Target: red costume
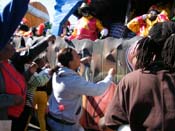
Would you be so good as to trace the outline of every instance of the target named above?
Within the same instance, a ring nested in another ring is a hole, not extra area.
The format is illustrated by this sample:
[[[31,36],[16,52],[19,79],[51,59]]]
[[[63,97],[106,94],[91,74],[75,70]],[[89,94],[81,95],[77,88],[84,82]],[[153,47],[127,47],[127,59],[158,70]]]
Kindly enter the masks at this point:
[[[140,36],[147,36],[149,31],[153,26],[155,23],[160,22],[168,21],[169,20],[167,12],[163,10],[160,14],[158,14],[155,20],[151,20],[149,19],[150,15],[150,14],[143,16],[145,15],[139,16],[131,20],[127,25],[128,28],[135,33]]]
[[[90,39],[94,41],[95,40],[98,38],[98,30],[100,31],[104,28],[99,20],[93,17],[93,16],[89,16],[87,17],[83,17],[79,19],[77,25],[74,30],[74,31],[71,36],[70,38],[71,40],[74,39]]]
[[[70,40],[75,39],[80,39],[78,40],[85,39],[90,39],[94,41],[95,40],[98,38],[98,34],[100,31],[102,37],[103,36],[107,36],[108,32],[109,31],[105,28],[103,26],[100,21],[101,20],[99,20],[91,15],[90,16],[91,11],[90,7],[86,4],[84,2],[80,8],[80,11],[83,16],[78,20],[77,25],[76,25],[72,34],[69,38]]]

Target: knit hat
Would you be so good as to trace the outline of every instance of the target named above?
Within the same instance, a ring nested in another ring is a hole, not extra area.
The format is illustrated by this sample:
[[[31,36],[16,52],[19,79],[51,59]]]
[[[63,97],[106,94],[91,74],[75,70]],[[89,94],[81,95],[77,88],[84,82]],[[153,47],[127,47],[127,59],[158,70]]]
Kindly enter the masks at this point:
[[[42,23],[37,27],[37,35],[42,35],[44,31],[45,27],[45,25],[46,24]]]

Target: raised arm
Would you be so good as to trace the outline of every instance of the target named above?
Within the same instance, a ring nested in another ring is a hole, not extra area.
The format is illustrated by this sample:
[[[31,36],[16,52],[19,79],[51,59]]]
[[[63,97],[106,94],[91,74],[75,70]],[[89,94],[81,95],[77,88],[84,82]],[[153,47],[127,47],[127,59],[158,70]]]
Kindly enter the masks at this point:
[[[29,0],[11,0],[11,2],[5,6],[3,10],[2,11],[1,13],[0,11],[0,49],[2,49],[9,40],[10,38],[13,34],[20,23],[26,12],[28,8],[28,6]]]

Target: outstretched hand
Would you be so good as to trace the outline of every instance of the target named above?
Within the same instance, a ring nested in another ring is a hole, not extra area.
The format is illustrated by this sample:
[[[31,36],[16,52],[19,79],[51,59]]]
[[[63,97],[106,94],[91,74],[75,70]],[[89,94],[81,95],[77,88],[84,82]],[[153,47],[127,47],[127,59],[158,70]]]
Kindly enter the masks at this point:
[[[103,29],[102,30],[100,33],[101,35],[100,39],[101,39],[107,36],[108,34],[108,29],[105,28]]]
[[[116,74],[116,70],[114,68],[110,68],[108,72],[108,75],[110,75],[114,76]]]
[[[37,71],[38,65],[36,63],[32,63],[29,67],[29,69],[27,70],[29,70],[31,74],[33,74]]]

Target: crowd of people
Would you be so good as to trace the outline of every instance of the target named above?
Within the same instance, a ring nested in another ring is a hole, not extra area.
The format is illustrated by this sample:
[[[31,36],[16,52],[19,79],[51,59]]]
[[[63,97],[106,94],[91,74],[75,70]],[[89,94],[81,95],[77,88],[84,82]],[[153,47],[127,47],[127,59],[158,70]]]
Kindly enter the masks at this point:
[[[82,100],[82,96],[98,96],[104,93],[113,84],[113,78],[115,77],[117,70],[113,68],[109,68],[108,72],[105,78],[97,82],[93,82],[85,79],[80,72],[80,65],[85,64],[91,60],[91,57],[81,58],[75,48],[71,47],[61,48],[56,55],[57,63],[55,67],[51,67],[47,57],[47,48],[50,44],[55,42],[57,37],[46,31],[51,27],[49,23],[42,23],[36,27],[28,27],[24,16],[27,11],[29,0],[12,0],[0,13],[0,94],[0,123],[4,121],[10,121],[9,125],[12,131],[27,131],[32,117],[36,111],[39,124],[40,131],[77,131],[94,130],[92,129],[84,129],[80,119],[84,110],[82,108],[83,105]],[[173,131],[175,127],[175,106],[174,102],[175,98],[175,62],[174,58],[175,47],[174,43],[175,37],[175,23],[168,18],[168,13],[164,10],[160,10],[155,5],[150,8],[146,14],[137,17],[128,22],[127,29],[131,31],[142,38],[132,46],[132,60],[130,60],[132,69],[130,73],[126,74],[116,85],[115,91],[111,101],[105,111],[103,116],[97,124],[100,131],[116,131],[123,125],[127,124],[132,131],[155,131],[159,130],[166,131]],[[77,23],[71,35],[67,36],[65,31],[62,35],[63,39],[70,41],[74,39],[89,39],[93,41],[109,36],[110,30],[103,26],[102,22],[93,15],[92,10],[87,3],[83,3],[80,7],[79,12],[82,16]],[[5,130],[2,124],[0,124],[0,130]]]

